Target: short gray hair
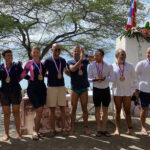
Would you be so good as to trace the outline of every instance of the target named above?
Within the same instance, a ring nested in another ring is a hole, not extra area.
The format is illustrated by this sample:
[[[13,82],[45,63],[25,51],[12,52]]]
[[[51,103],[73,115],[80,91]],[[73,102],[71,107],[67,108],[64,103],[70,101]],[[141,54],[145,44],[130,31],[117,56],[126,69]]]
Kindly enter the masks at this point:
[[[120,48],[118,49],[117,49],[115,53],[115,57],[118,58],[118,56],[120,52],[120,51],[124,51],[126,53],[124,49]]]

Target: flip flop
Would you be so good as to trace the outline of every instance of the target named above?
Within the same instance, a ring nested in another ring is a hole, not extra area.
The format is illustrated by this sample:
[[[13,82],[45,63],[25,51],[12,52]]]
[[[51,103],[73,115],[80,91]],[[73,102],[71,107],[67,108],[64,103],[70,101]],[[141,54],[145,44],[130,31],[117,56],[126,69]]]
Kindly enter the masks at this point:
[[[147,135],[149,135],[147,131],[141,131],[141,135],[149,136]]]

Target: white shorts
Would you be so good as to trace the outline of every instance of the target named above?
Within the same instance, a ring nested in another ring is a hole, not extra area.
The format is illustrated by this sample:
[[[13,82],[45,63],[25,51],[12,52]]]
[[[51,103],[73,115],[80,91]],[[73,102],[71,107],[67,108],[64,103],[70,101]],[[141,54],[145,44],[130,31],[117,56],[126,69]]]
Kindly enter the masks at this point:
[[[66,88],[64,86],[61,86],[57,87],[47,87],[47,96],[46,103],[47,107],[51,107],[62,106],[66,106]]]

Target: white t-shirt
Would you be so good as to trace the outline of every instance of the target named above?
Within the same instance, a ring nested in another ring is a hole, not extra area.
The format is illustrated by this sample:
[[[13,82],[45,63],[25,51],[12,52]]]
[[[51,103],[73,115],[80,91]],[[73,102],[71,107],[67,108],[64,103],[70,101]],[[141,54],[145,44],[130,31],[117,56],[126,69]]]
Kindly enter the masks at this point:
[[[137,63],[136,68],[135,66],[135,71],[137,76],[138,88],[139,90],[145,92],[150,93],[150,65],[147,59],[146,59],[144,60],[143,60]]]
[[[136,82],[136,76],[135,71],[133,66],[127,62],[125,62],[124,71],[124,75],[125,79],[124,81],[120,81],[121,73],[120,74],[120,68],[119,68],[118,64],[114,63],[113,65],[114,77],[114,81],[112,87],[114,96],[131,96],[135,90],[136,89],[136,85],[135,80]],[[122,68],[121,70],[123,70],[123,64],[122,66],[119,66]]]

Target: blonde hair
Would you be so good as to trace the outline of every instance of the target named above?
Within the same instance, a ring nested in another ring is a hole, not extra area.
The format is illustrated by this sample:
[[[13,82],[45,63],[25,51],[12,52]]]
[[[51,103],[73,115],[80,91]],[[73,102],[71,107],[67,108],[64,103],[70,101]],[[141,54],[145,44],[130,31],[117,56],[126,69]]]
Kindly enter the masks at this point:
[[[35,49],[40,51],[40,47],[38,46],[33,46],[31,51],[35,50]]]

